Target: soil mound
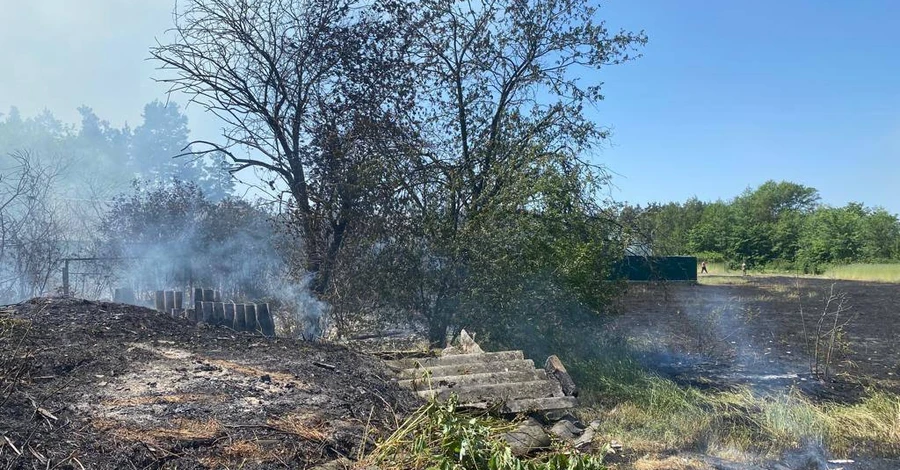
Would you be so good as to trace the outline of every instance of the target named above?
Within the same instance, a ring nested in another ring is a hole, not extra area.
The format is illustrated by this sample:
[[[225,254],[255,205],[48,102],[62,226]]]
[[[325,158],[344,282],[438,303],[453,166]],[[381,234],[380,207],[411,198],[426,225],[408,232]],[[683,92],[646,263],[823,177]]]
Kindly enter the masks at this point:
[[[402,417],[421,402],[410,392],[398,388],[380,360],[335,345],[265,337],[178,320],[138,306],[63,298],[42,298],[0,308],[0,468],[305,468],[341,457],[357,457],[381,433],[390,431]]]

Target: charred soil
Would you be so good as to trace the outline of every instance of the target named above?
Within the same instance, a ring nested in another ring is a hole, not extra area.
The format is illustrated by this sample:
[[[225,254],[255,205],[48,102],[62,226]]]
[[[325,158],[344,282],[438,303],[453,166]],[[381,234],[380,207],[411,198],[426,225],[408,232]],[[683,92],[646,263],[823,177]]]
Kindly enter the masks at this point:
[[[371,447],[376,438],[395,429],[397,421],[421,404],[418,399],[392,382],[381,361],[336,345],[265,337],[181,321],[137,306],[61,298],[42,298],[0,308],[0,468],[305,468],[341,457],[355,458]]]
[[[718,280],[715,285],[633,285],[622,302],[623,313],[610,322],[608,329],[622,333],[643,347],[647,366],[679,382],[703,388],[715,388],[742,385],[761,391],[771,390],[779,392],[792,388],[802,390],[813,399],[846,403],[856,401],[871,387],[900,393],[900,351],[894,346],[900,330],[900,287],[896,284],[804,278],[761,276]],[[848,310],[841,315],[840,322],[848,321],[835,337],[834,353],[829,362],[829,376],[827,380],[810,372],[814,331],[825,293],[834,285],[834,292],[846,293]]]

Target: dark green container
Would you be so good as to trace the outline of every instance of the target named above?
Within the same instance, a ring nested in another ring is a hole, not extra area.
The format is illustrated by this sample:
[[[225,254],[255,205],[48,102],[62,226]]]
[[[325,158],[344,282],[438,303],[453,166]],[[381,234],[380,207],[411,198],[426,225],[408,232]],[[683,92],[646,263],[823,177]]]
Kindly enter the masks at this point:
[[[697,258],[689,256],[627,256],[615,266],[613,273],[614,279],[622,279],[630,281],[697,281]]]

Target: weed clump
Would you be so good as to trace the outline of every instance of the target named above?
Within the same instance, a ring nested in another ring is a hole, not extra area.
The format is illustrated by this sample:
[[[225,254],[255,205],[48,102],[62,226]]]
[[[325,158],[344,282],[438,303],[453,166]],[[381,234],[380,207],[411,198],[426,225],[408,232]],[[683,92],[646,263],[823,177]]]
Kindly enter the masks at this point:
[[[515,428],[515,424],[491,416],[485,413],[475,414],[458,410],[456,400],[452,398],[444,403],[432,401],[421,408],[409,418],[366,459],[384,470],[403,469],[504,470],[601,470],[606,468],[602,463],[602,457],[581,453],[560,443],[551,451],[534,458],[516,457],[503,435]]]

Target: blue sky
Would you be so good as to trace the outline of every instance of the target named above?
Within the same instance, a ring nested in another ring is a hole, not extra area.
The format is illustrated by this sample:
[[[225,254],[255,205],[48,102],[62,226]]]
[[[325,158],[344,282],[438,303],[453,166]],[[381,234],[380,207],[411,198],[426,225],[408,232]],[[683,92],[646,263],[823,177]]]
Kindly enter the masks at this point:
[[[613,127],[613,138],[595,157],[615,172],[613,197],[634,202],[729,198],[768,179],[793,181],[818,188],[825,203],[841,205],[854,200],[900,212],[900,51],[900,0],[794,0],[788,1],[608,0],[600,11],[612,29],[644,29],[651,39],[640,60],[601,71],[607,98],[591,113],[600,123]],[[166,0],[0,0],[0,112],[15,104],[29,116],[47,107],[65,121],[77,121],[76,108],[84,103],[115,124],[139,122],[143,104],[163,96],[165,90],[151,80],[154,65],[146,60],[148,46],[170,26],[173,2]],[[212,137],[218,125],[212,119],[189,107],[188,112],[195,137]]]
[[[900,212],[900,32],[900,2],[891,0],[819,1],[722,1],[612,0],[601,10],[611,26],[645,30],[651,39],[640,60],[602,72],[607,98],[595,111],[596,119],[615,128],[611,144],[598,158],[616,172],[614,196],[631,201],[683,200],[694,195],[705,201],[729,197],[769,179],[793,181],[818,188],[825,203],[841,205],[849,201],[860,201]]]

